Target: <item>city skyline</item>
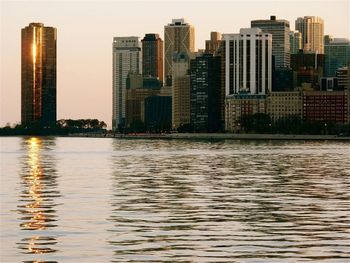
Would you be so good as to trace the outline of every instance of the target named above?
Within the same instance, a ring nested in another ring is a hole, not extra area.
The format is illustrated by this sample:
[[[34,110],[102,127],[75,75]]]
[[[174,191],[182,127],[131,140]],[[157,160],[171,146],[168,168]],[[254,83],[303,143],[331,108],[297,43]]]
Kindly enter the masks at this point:
[[[140,11],[135,11],[134,21],[129,19],[131,28],[118,25],[118,15],[112,15],[111,7],[125,6],[128,11],[131,7],[123,1],[95,3],[91,2],[85,3],[83,11],[77,12],[78,8],[82,1],[70,3],[66,2],[59,3],[50,1],[52,11],[45,2],[39,2],[42,6],[36,12],[37,2],[16,2],[12,3],[4,1],[1,5],[1,36],[1,113],[0,126],[4,126],[7,122],[16,123],[20,121],[20,28],[32,22],[40,22],[57,28],[58,33],[57,50],[57,94],[58,110],[57,118],[86,118],[91,117],[106,121],[111,128],[112,100],[111,96],[112,78],[111,74],[112,70],[111,42],[113,37],[134,35],[141,38],[147,33],[157,33],[163,40],[164,36],[163,28],[171,19],[184,17],[196,29],[196,49],[205,47],[205,40],[210,39],[210,31],[216,31],[223,33],[238,33],[240,28],[248,28],[252,19],[269,19],[270,15],[275,15],[279,19],[284,19],[289,21],[293,31],[296,18],[309,15],[322,17],[325,22],[325,35],[329,34],[339,38],[349,38],[348,13],[349,3],[345,1],[315,1],[303,2],[303,9],[290,12],[291,2],[282,3],[274,1],[262,1],[258,3],[251,1],[247,4],[241,1],[204,2],[192,1],[185,5],[189,8],[181,9],[168,0],[167,3],[144,1],[136,3],[150,9],[155,8],[157,19],[152,18],[141,24],[142,16],[138,17]],[[60,10],[68,19],[78,15],[83,19],[71,22],[68,26],[64,19],[58,17]],[[247,10],[237,17],[228,16],[227,8]],[[253,11],[247,8],[254,2],[259,8],[262,3],[275,3]],[[338,11],[336,23],[345,25],[337,28],[331,18],[331,14]],[[216,5],[223,10],[216,15],[209,7]],[[197,17],[201,11],[205,14],[211,11],[212,16]],[[24,11],[14,14],[15,8],[20,6]],[[190,12],[197,5],[196,17]],[[102,26],[101,32],[93,31],[94,27],[98,28]],[[318,8],[311,9],[312,4],[318,3]],[[173,11],[165,8],[170,5],[174,5]],[[332,13],[325,7],[332,5]],[[294,1],[295,5],[301,1]]]

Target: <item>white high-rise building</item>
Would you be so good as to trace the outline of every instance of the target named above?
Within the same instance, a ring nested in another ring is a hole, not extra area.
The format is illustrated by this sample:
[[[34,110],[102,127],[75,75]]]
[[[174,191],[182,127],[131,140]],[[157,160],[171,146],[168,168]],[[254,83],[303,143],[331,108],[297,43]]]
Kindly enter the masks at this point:
[[[303,16],[305,17],[300,17],[296,19],[295,25],[295,29],[302,33],[303,50],[309,52],[314,52],[320,54],[324,54],[324,22],[322,18],[313,16]]]
[[[138,37],[130,36],[132,37],[114,37],[113,42],[113,93],[112,126],[113,130],[118,129],[118,126],[125,126],[126,101],[126,80],[129,73],[141,73],[142,69],[141,52],[141,43]]]
[[[271,91],[272,83],[272,35],[267,33],[263,33],[261,29],[257,28],[249,28],[245,29],[241,29],[239,34],[224,34],[223,39],[225,42],[225,92],[226,96],[234,94],[244,93],[254,95],[265,95],[267,91]]]

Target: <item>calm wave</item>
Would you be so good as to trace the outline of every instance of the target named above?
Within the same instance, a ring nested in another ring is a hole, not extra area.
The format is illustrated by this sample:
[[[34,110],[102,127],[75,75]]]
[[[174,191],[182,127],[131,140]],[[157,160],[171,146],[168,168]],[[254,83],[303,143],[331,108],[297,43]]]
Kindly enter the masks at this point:
[[[10,138],[1,138],[1,262],[294,262],[298,261],[349,262],[350,255],[350,144],[345,142],[259,141],[184,141],[96,139],[90,138]]]

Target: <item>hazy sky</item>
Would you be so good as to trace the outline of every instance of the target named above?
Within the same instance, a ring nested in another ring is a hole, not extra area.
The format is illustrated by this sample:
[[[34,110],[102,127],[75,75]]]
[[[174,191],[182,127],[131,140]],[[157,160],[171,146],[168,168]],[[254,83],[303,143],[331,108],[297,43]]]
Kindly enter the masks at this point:
[[[105,1],[101,0],[91,1],[8,1],[0,0],[1,31],[0,100],[0,126],[4,126],[7,122],[14,123],[20,122],[20,96],[21,29],[31,22],[41,22],[48,26],[57,27],[57,89],[58,119],[65,118],[97,118],[105,121],[111,128],[112,104],[112,40],[114,36],[136,36],[143,37],[145,33],[159,33],[164,40],[164,25],[170,22],[172,18],[185,18],[195,27],[196,43],[196,48],[204,48],[204,40],[209,39],[210,31],[218,31],[222,33],[237,33],[241,27],[250,27],[250,21],[254,19],[267,19],[272,15],[276,15],[278,19],[285,19],[290,21],[291,29],[294,29],[295,19],[300,16],[321,16],[325,22],[325,34],[330,34],[336,37],[343,37],[350,38],[349,0],[320,0],[316,1],[300,0],[291,1],[287,0],[273,1],[260,0],[202,1],[197,0],[157,1]]]

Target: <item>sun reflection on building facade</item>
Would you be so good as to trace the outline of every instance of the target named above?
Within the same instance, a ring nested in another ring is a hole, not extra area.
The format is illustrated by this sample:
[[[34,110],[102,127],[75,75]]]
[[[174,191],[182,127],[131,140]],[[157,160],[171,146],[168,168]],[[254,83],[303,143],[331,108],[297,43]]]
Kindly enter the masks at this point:
[[[26,126],[35,125],[40,125],[44,127],[55,125],[56,119],[56,29],[52,27],[47,27],[40,23],[30,23],[29,26],[22,29],[22,46],[21,63],[22,61],[21,74],[22,98],[21,123]]]

